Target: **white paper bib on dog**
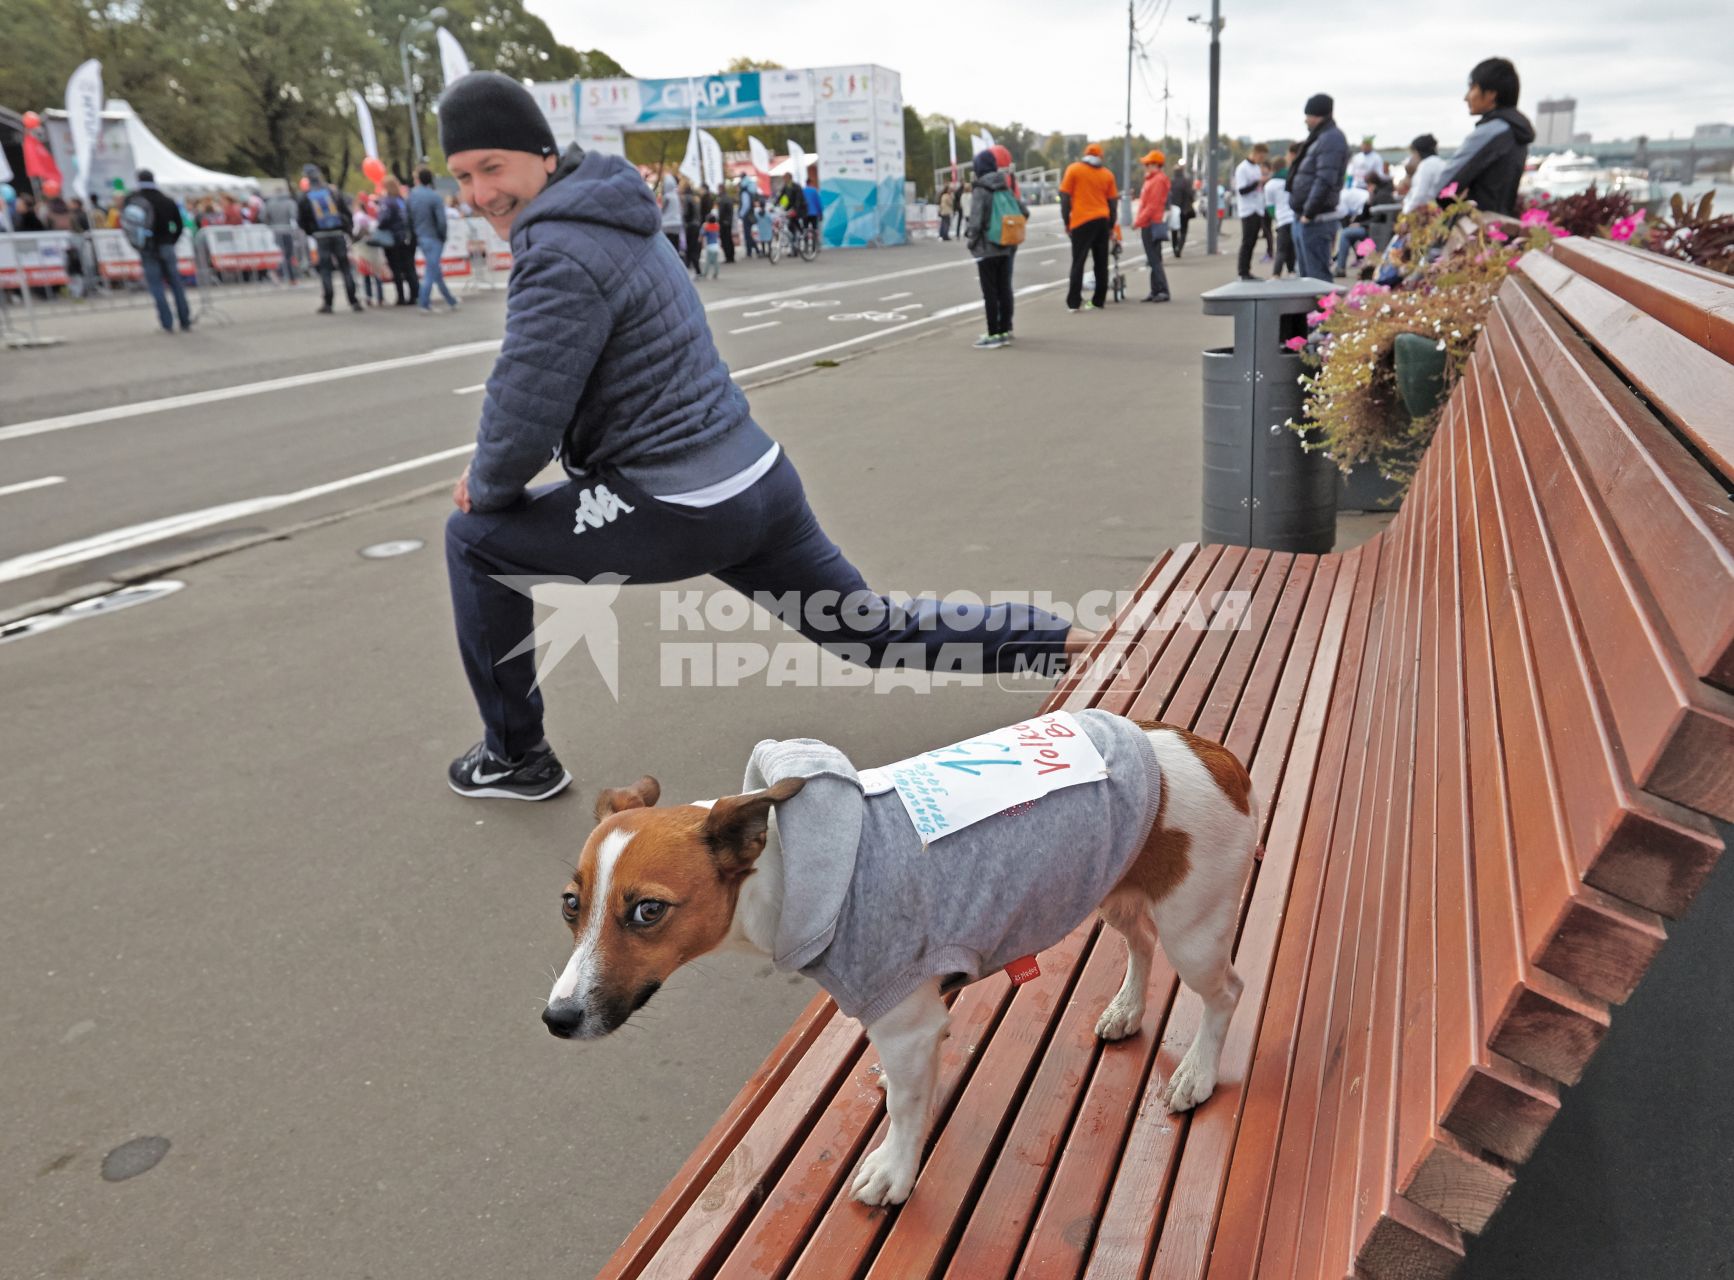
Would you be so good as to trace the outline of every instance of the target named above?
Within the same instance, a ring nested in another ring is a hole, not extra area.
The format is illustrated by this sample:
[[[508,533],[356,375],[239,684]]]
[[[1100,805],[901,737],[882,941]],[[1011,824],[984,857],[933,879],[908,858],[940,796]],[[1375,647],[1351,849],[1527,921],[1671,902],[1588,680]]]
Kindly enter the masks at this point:
[[[859,777],[867,795],[878,795],[895,788],[924,845],[1022,803],[1033,802],[1059,789],[1104,779],[1109,775],[1101,753],[1070,712],[1052,713],[879,768],[860,770]]]

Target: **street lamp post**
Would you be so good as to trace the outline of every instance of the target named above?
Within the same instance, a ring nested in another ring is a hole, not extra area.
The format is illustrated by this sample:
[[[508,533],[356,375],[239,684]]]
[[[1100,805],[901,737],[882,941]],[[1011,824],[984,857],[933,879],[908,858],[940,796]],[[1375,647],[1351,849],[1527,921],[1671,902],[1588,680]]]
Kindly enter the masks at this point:
[[[424,16],[408,23],[401,33],[399,43],[402,68],[412,131],[414,154],[412,165],[421,161],[424,155],[416,97],[411,77],[408,53],[408,42],[410,35],[426,27],[431,27],[448,16],[446,8],[440,6],[431,10]]]
[[[1217,254],[1219,193],[1217,168],[1218,163],[1220,56],[1220,35],[1224,22],[1220,15],[1220,0],[1212,0],[1212,9],[1210,21],[1209,102],[1208,108],[1209,132],[1206,147],[1208,174],[1208,221],[1206,229],[1206,254]],[[1189,16],[1189,22],[1203,23],[1201,15]]]

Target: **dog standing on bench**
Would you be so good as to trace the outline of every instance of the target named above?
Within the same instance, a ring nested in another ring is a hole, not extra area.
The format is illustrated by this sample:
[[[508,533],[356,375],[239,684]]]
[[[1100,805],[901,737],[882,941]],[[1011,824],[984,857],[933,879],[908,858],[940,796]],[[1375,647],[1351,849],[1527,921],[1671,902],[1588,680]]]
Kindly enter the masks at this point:
[[[552,1034],[569,1039],[600,1039],[624,1023],[680,965],[721,947],[747,948],[819,980],[846,1015],[860,1019],[881,1060],[890,1126],[884,1142],[862,1160],[851,1190],[868,1205],[902,1204],[913,1188],[926,1138],[948,1018],[945,991],[1004,967],[1017,983],[1036,975],[1036,957],[1097,910],[1127,943],[1124,983],[1095,1026],[1105,1041],[1131,1037],[1143,1024],[1148,976],[1158,936],[1177,975],[1205,1004],[1199,1033],[1161,1093],[1171,1112],[1191,1109],[1213,1093],[1223,1039],[1243,986],[1230,963],[1241,897],[1255,855],[1260,822],[1249,775],[1226,748],[1178,728],[1092,711],[1054,713],[883,768],[858,771],[837,749],[809,739],[761,742],[751,755],[743,794],[661,809],[656,779],[601,793],[597,819],[561,903],[576,946],[541,1015]]]

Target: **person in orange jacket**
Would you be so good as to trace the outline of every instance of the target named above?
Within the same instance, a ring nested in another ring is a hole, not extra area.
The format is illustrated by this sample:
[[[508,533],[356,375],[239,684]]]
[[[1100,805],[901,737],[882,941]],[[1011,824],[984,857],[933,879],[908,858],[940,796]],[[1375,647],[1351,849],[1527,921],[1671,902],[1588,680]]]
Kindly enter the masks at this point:
[[[1166,302],[1171,299],[1162,260],[1162,249],[1169,232],[1166,217],[1171,182],[1165,171],[1165,154],[1159,150],[1151,150],[1141,159],[1145,169],[1145,176],[1134,218],[1134,227],[1139,229],[1150,272],[1149,291],[1143,302]]]
[[[1082,159],[1066,168],[1060,186],[1061,217],[1072,241],[1072,260],[1066,306],[1071,313],[1103,308],[1109,283],[1108,256],[1111,228],[1117,227],[1119,192],[1111,170],[1103,162],[1103,148],[1097,143],[1087,145]],[[1081,299],[1085,258],[1093,259],[1095,285],[1092,299],[1086,306]]]

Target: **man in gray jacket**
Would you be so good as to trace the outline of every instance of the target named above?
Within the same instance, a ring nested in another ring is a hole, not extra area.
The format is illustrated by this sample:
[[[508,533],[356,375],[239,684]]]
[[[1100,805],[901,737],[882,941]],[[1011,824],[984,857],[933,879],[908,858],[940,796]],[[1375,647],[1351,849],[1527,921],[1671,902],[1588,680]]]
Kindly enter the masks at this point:
[[[421,248],[425,263],[420,282],[418,305],[422,312],[430,314],[433,290],[436,284],[449,308],[456,310],[459,304],[444,280],[441,258],[448,231],[447,215],[444,203],[434,186],[434,176],[430,168],[423,166],[417,171],[417,183],[408,200],[409,219],[416,243]]]
[[[998,168],[997,160],[991,151],[984,150],[973,158],[974,190],[965,230],[967,247],[976,259],[985,306],[987,330],[973,345],[980,350],[1008,346],[1013,340],[1013,293],[1012,280],[1017,246],[999,243],[991,238],[993,207],[997,194],[1010,191],[1007,174]],[[1029,215],[1028,207],[1013,194],[1025,220]]]
[[[957,660],[968,645],[974,670],[995,671],[1076,648],[1092,638],[1050,613],[1022,605],[945,606],[930,598],[896,604],[874,593],[818,524],[787,454],[760,428],[715,348],[700,300],[662,229],[662,217],[644,179],[623,158],[569,148],[563,157],[536,102],[520,83],[498,73],[472,72],[447,89],[440,110],[441,143],[464,196],[512,246],[505,336],[485,393],[476,451],[452,495],[458,510],[446,525],[448,569],[462,660],[486,729],[484,739],[450,765],[447,782],[458,794],[540,800],[571,782],[543,735],[542,699],[535,686],[531,599],[518,588],[534,579],[665,583],[711,573],[815,641],[864,666]],[[525,486],[557,456],[568,478],[532,491]]]
[[[1331,257],[1340,220],[1337,208],[1350,156],[1346,138],[1333,119],[1334,103],[1329,94],[1313,94],[1305,103],[1305,119],[1309,131],[1290,170],[1287,193],[1295,218],[1296,269],[1299,276],[1331,280]]]

